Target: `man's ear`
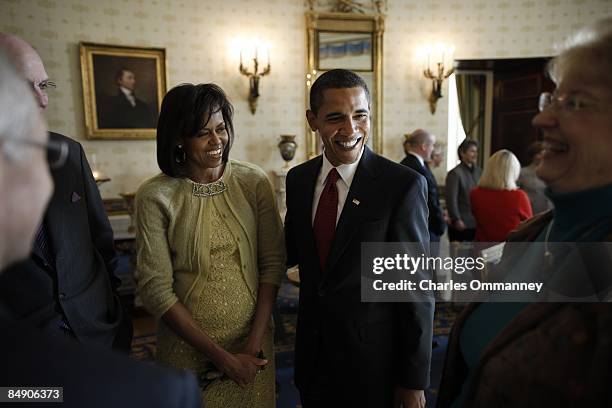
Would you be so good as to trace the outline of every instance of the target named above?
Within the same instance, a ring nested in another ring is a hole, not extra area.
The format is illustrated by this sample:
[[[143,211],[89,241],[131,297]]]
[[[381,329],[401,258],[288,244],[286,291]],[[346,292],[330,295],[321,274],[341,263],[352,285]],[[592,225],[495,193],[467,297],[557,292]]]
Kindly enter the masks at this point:
[[[318,129],[317,119],[317,115],[312,111],[307,109],[306,114],[306,118],[310,128],[315,133]]]

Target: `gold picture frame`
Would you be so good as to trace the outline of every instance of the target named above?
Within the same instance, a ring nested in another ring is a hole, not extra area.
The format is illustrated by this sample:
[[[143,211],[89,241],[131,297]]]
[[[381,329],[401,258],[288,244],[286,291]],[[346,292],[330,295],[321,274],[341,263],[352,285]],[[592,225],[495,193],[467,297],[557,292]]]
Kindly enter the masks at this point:
[[[167,84],[166,57],[165,49],[158,48],[133,47],[81,42],[79,46],[83,89],[86,135],[87,139],[118,139],[122,140],[139,139],[155,139],[157,119]]]
[[[358,13],[330,12],[317,12],[312,10],[306,12],[307,38],[307,54],[306,106],[308,110],[310,87],[318,75],[330,69],[337,68],[349,69],[360,75],[367,82],[371,97],[371,132],[368,144],[376,153],[383,154],[383,111],[382,107],[383,95],[383,37],[385,16],[381,13],[364,14]],[[306,140],[307,158],[309,159],[321,153],[321,143],[315,132],[312,132],[306,123]],[[347,53],[353,54],[354,58],[343,58],[332,48],[328,49],[329,56],[323,58],[323,42],[341,48],[345,42]]]

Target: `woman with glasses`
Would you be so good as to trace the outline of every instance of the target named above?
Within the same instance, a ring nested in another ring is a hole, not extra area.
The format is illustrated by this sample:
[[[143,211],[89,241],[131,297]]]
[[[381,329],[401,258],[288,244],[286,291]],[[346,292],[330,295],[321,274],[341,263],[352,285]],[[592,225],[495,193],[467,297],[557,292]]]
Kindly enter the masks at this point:
[[[229,159],[230,150],[234,139],[233,108],[222,89],[213,84],[182,84],[170,90],[163,99],[157,130],[157,158],[162,173],[144,182],[136,194],[136,237],[139,292],[145,308],[160,320],[156,360],[169,365],[193,371],[199,379],[206,408],[273,408],[275,404],[275,383],[272,316],[278,286],[286,270],[283,229],[269,180],[261,169],[251,164]]]
[[[550,281],[562,282],[569,279],[573,269],[563,268],[564,254],[554,249],[560,247],[577,248],[589,278],[574,283],[593,286],[590,299],[610,299],[610,278],[612,271],[609,247],[601,244],[612,241],[612,75],[612,18],[606,18],[582,33],[550,63],[549,72],[557,86],[555,93],[542,95],[539,112],[532,124],[543,132],[544,154],[536,174],[546,183],[548,196],[556,208],[533,218],[509,236],[500,265],[512,265],[526,257],[506,250],[514,242],[534,242],[525,248],[530,252],[538,251],[534,272],[545,274]],[[612,304],[608,303],[516,303],[482,303],[469,305],[455,323],[449,342],[449,349],[438,400],[439,407],[516,407],[539,406],[598,407],[609,406],[612,399],[611,377],[612,351]],[[564,287],[570,294],[573,288]]]

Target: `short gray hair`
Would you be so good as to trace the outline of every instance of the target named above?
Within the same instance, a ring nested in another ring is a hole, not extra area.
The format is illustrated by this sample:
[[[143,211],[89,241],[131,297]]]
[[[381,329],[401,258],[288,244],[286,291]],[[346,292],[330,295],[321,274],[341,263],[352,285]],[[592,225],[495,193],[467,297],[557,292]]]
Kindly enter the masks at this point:
[[[596,75],[598,79],[605,81],[608,85],[612,85],[609,74],[612,70],[612,15],[598,21],[582,29],[570,37],[564,42],[556,47],[559,55],[548,63],[548,71],[550,76],[557,85],[560,82],[564,74],[568,71],[568,67],[579,67],[581,71],[586,71],[590,74]]]
[[[24,78],[20,75],[4,51],[0,50],[0,141],[6,141],[24,139],[28,138],[35,130],[36,121],[32,120],[38,113],[38,108],[35,102],[32,92]],[[1,152],[11,159],[18,159],[18,151],[12,148],[11,143],[2,143],[0,146]]]

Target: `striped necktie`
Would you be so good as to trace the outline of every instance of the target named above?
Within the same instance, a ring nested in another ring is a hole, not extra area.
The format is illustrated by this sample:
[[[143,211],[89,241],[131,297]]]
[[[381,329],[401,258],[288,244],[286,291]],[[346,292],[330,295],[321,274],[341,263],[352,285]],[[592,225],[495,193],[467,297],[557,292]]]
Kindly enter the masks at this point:
[[[40,250],[43,256],[45,262],[50,265],[54,265],[54,257],[50,242],[49,241],[44,220],[39,226],[35,236],[35,243]]]

